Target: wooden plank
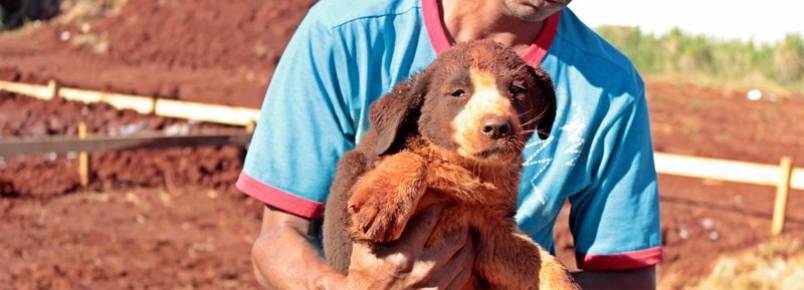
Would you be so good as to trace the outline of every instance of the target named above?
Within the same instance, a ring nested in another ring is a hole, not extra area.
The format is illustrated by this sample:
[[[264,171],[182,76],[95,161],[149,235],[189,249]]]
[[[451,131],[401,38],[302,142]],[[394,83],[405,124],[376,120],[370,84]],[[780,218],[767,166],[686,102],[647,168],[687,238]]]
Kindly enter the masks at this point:
[[[250,141],[251,133],[235,133],[233,134],[197,134],[177,136],[169,136],[158,134],[146,134],[126,136],[89,136],[84,140],[74,137],[63,137],[28,139],[13,139],[0,141],[0,156],[38,155],[39,154],[76,152],[78,151],[97,152],[112,151],[139,148],[193,147],[198,146],[212,146],[232,144],[247,145]]]
[[[804,189],[804,168],[795,168],[792,173],[790,182],[791,188],[796,189]]]
[[[58,91],[60,95],[66,99],[88,103],[97,102],[108,103],[117,108],[124,109],[131,109],[144,114],[152,113],[159,116],[194,120],[231,125],[245,126],[250,123],[258,120],[260,110],[251,108],[219,105],[166,99],[161,99],[145,96],[128,95],[61,87]],[[0,81],[0,89],[45,100],[50,100],[53,90],[50,86],[37,85]]]
[[[52,99],[52,90],[49,86],[10,82],[6,81],[0,81],[0,91],[5,91],[25,95],[39,99],[46,100]]]
[[[244,126],[258,119],[260,111],[256,109],[199,103],[162,99],[156,101],[155,115],[186,119],[234,125]]]
[[[154,112],[155,104],[155,99],[150,97],[118,94],[69,88],[62,88],[60,91],[61,96],[66,99],[88,103],[99,102],[107,103],[116,108],[121,109],[131,109],[142,114],[149,114]]]
[[[763,185],[776,186],[781,175],[780,168],[776,165],[716,159],[678,155],[657,152],[654,155],[657,173],[698,178]],[[804,189],[804,170],[796,168],[791,178],[791,187],[797,189]]]
[[[771,233],[774,235],[778,235],[782,233],[784,226],[785,216],[789,192],[790,190],[790,181],[792,173],[792,159],[789,157],[782,157],[780,164],[781,172],[777,187],[776,195],[775,198],[773,214],[771,226]]]

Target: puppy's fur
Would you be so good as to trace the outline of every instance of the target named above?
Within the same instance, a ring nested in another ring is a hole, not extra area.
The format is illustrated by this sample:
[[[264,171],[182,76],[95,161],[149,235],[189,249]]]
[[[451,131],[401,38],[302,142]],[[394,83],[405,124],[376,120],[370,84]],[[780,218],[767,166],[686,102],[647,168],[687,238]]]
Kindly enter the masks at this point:
[[[565,268],[518,229],[514,219],[521,166],[521,150],[533,131],[546,138],[555,115],[555,97],[550,79],[542,70],[528,66],[514,52],[491,41],[478,41],[458,45],[445,52],[420,74],[396,86],[393,91],[372,104],[369,114],[371,128],[355,149],[345,154],[340,162],[327,204],[324,222],[324,249],[328,262],[342,273],[347,273],[353,241],[375,244],[395,241],[400,237],[408,220],[419,211],[435,204],[445,205],[427,246],[441,242],[447,233],[468,227],[476,240],[477,250],[472,282],[464,289],[577,289]]]

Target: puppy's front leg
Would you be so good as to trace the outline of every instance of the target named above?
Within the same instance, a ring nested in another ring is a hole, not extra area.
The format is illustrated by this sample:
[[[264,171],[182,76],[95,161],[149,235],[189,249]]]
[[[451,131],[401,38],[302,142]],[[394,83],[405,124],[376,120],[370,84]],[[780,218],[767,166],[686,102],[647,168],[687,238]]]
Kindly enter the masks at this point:
[[[524,234],[516,230],[514,222],[510,221],[506,226],[488,227],[480,229],[482,247],[479,250],[475,266],[492,289],[531,290],[580,290],[568,271],[555,258]]]
[[[352,194],[348,202],[348,208],[352,222],[350,231],[354,239],[375,242],[387,242],[396,240],[400,237],[407,222],[414,212],[419,201],[426,189],[425,178],[426,164],[424,159],[413,153],[405,151],[386,157],[372,170],[365,173],[352,188]]]

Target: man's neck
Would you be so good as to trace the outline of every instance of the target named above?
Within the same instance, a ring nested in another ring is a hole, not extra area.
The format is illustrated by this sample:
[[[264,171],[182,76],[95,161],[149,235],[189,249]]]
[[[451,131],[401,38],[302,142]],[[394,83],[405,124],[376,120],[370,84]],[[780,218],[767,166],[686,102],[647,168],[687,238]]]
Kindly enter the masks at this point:
[[[447,36],[451,42],[455,43],[481,39],[491,39],[513,49],[520,54],[524,53],[532,42],[536,39],[545,22],[530,22],[508,15],[500,1],[441,0],[441,12]]]

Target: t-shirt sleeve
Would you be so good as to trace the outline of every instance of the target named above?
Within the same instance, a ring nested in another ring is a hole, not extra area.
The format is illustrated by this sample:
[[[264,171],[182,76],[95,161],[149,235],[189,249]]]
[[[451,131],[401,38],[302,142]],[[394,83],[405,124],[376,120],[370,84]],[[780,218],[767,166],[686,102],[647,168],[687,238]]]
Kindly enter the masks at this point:
[[[591,145],[590,160],[593,181],[591,186],[582,192],[570,197],[571,208],[570,225],[575,241],[577,267],[587,270],[607,270],[630,269],[655,265],[661,261],[662,255],[659,219],[659,201],[650,130],[648,111],[641,81],[640,80],[638,92],[635,96],[623,95],[612,101],[613,117],[606,117],[601,124],[601,133]]]
[[[244,168],[236,184],[239,190],[267,204],[296,215],[308,218],[316,218],[322,215],[328,189],[335,172],[337,161],[344,152],[354,146],[354,123],[350,113],[348,95],[349,83],[341,76],[349,76],[348,59],[342,39],[320,20],[315,11],[311,10],[299,26],[284,52],[271,80],[245,161]]]

